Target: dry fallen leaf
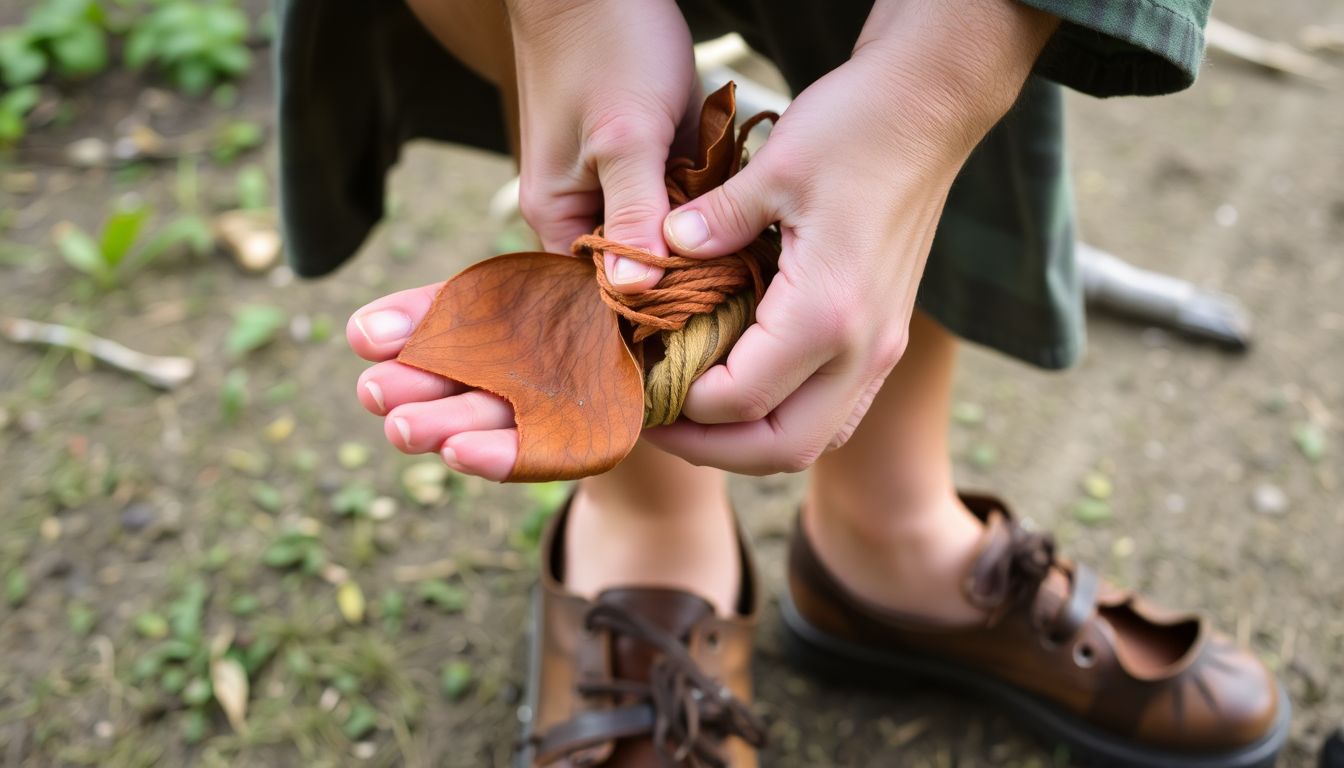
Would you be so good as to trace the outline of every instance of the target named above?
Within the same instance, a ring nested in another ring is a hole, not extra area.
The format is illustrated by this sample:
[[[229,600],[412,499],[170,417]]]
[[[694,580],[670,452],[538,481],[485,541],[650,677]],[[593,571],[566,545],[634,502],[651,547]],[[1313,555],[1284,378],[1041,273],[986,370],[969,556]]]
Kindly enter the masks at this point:
[[[337,596],[338,605],[342,615],[349,624],[359,624],[363,622],[365,614],[365,599],[361,589],[357,583],[353,580],[342,583],[338,589]]]
[[[241,734],[246,731],[246,715],[249,693],[249,683],[245,670],[237,660],[231,657],[221,656],[212,660],[210,666],[211,681],[215,698],[226,715],[234,731]]]

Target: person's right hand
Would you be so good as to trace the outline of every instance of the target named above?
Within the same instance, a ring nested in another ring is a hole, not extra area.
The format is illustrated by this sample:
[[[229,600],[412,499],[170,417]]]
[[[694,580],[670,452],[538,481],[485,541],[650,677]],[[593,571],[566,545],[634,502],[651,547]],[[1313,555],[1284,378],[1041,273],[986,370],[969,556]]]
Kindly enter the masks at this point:
[[[691,35],[674,0],[507,0],[514,46],[521,117],[521,211],[549,252],[568,254],[572,240],[603,223],[607,238],[667,256],[661,225],[670,208],[664,181],[666,161],[682,120],[697,118],[699,102]],[[428,309],[438,285],[387,295],[356,312],[346,331],[351,345],[359,355],[375,363],[360,377],[358,398],[371,412],[384,417],[386,438],[406,453],[438,453],[453,469],[499,481],[511,472],[519,449],[511,406],[501,398],[410,367],[393,359]],[[606,272],[616,289],[636,292],[656,285],[662,272],[639,263],[607,256]]]
[[[670,211],[663,174],[682,117],[696,112],[692,100],[698,94],[691,36],[684,17],[673,0],[507,0],[516,58],[521,120],[520,201],[522,214],[550,252],[567,253],[573,240],[603,222],[607,238],[664,256],[668,253],[659,222]],[[662,273],[635,261],[607,256],[607,274],[617,289],[633,292],[654,286]]]

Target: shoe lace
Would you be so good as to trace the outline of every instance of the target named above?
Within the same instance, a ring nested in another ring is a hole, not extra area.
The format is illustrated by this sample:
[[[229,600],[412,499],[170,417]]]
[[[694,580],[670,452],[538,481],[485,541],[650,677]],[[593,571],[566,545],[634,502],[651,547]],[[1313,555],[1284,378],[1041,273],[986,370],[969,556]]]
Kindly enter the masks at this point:
[[[972,601],[979,607],[999,613],[1033,601],[1045,579],[1057,562],[1055,541],[1051,533],[1030,531],[1013,521],[1007,527],[1008,543],[997,557],[991,557],[981,563],[970,590]]]
[[[589,630],[603,630],[648,644],[660,652],[650,667],[647,682],[623,679],[589,681],[578,684],[579,694],[586,696],[616,696],[646,703],[653,708],[654,722],[651,735],[656,751],[665,767],[686,766],[690,768],[726,768],[726,764],[716,753],[716,746],[725,737],[735,735],[757,749],[765,743],[765,731],[762,722],[725,686],[703,672],[679,640],[642,617],[615,605],[603,603],[595,606],[586,614],[585,623]]]
[[[1050,617],[1032,613],[1032,627],[1054,646],[1078,635],[1095,609],[1099,586],[1097,573],[1083,564],[1062,564],[1057,556],[1055,541],[1050,534],[1026,529],[1015,521],[1010,521],[1006,527],[1007,542],[989,551],[978,564],[969,592],[972,603],[989,612],[991,622],[996,622],[1019,607],[1032,612],[1043,585],[1053,569],[1059,568],[1067,578],[1067,591]]]

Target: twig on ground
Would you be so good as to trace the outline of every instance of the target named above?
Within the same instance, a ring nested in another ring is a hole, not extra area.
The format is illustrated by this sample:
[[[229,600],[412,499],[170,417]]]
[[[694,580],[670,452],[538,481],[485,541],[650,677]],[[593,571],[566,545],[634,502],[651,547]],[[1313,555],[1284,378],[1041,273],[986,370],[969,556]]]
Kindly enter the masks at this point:
[[[1302,29],[1299,35],[1300,44],[1304,49],[1314,52],[1328,52],[1340,54],[1344,54],[1344,27],[1329,27],[1318,25],[1312,25]]]
[[[1217,20],[1210,18],[1206,30],[1206,41],[1209,49],[1279,72],[1319,82],[1329,79],[1338,73],[1337,69],[1289,45],[1265,39]]]
[[[120,344],[71,327],[34,321],[29,319],[0,317],[0,334],[16,343],[47,345],[83,352],[113,367],[136,375],[153,387],[168,390],[174,389],[189,380],[195,373],[195,361],[189,358],[148,355],[131,349]]]

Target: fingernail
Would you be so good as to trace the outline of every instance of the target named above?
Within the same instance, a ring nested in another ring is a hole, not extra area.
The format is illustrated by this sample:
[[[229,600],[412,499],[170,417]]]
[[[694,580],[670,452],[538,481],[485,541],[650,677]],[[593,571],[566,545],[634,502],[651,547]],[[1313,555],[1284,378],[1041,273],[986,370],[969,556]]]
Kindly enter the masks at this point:
[[[672,214],[667,220],[666,225],[667,235],[675,249],[682,251],[692,251],[704,245],[710,239],[710,234],[707,222],[703,215],[695,210],[684,210]]]
[[[445,464],[456,471],[463,471],[457,459],[455,452],[451,446],[444,445],[440,452],[441,457]]]
[[[404,446],[410,447],[411,442],[409,424],[404,418],[398,417],[392,419],[393,425],[401,436]]]
[[[377,406],[379,413],[386,413],[386,408],[383,393],[380,386],[375,381],[369,381],[364,384],[366,390]]]
[[[611,277],[612,283],[626,285],[637,283],[646,278],[650,271],[649,266],[625,257],[618,257],[615,262]]]
[[[354,321],[356,325],[370,343],[377,345],[382,345],[401,340],[410,335],[412,328],[411,320],[405,313],[393,310],[382,310],[355,317]]]

